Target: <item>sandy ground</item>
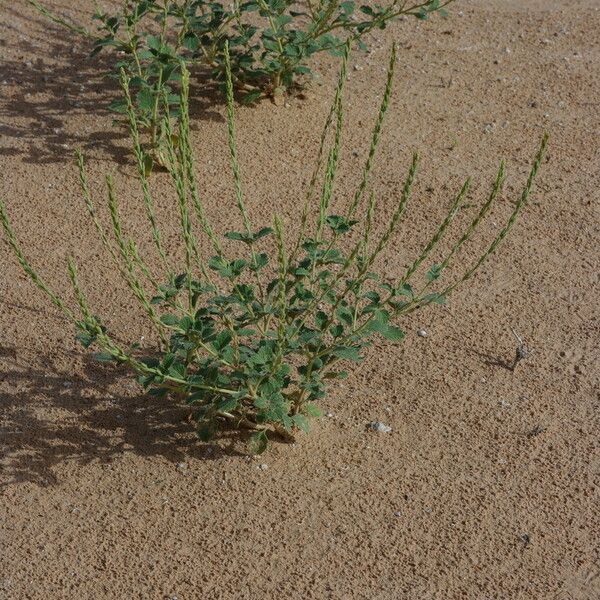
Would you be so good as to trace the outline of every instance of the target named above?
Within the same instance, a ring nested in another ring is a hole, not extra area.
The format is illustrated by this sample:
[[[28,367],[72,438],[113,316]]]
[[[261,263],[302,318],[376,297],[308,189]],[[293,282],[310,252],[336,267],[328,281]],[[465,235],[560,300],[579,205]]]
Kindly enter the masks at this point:
[[[246,457],[242,439],[228,436],[208,446],[199,443],[179,407],[144,396],[124,372],[93,363],[77,345],[70,327],[23,275],[3,243],[0,248],[0,410],[2,454],[0,474],[0,599],[149,599],[588,600],[600,599],[599,390],[600,9],[596,0],[460,0],[447,20],[398,23],[369,40],[374,52],[352,57],[342,175],[336,201],[342,206],[355,187],[384,80],[384,66],[392,39],[400,43],[397,83],[373,183],[384,207],[377,228],[385,228],[413,148],[421,150],[423,163],[412,207],[399,239],[379,264],[387,276],[397,275],[434,228],[465,176],[474,174],[473,203],[482,201],[500,157],[508,159],[509,182],[498,209],[463,256],[472,258],[510,210],[542,133],[551,132],[551,146],[531,205],[496,258],[444,307],[431,308],[403,323],[409,338],[399,346],[378,343],[342,385],[333,388],[323,407],[332,414],[294,445],[277,444],[258,460]],[[103,173],[114,170],[126,222],[150,248],[127,142],[103,108],[113,91],[85,50],[19,2],[0,7],[2,57],[0,67],[0,191],[32,261],[59,290],[67,289],[64,256],[74,252],[96,310],[130,342],[148,334],[143,317],[133,307],[85,217],[71,156],[76,147],[84,148],[99,203]],[[322,81],[308,97],[278,108],[269,103],[238,110],[239,145],[249,205],[256,223],[268,224],[275,206],[293,229],[328,105],[335,75],[334,62],[321,60]],[[232,187],[228,171],[223,107],[196,85],[193,125],[202,189],[212,217],[221,229],[232,229]],[[169,249],[181,253],[173,195],[163,174],[153,179]],[[513,372],[505,368],[515,351],[510,324],[524,337],[534,354]],[[51,4],[81,19],[92,2]],[[390,435],[365,430],[373,419],[391,425]]]

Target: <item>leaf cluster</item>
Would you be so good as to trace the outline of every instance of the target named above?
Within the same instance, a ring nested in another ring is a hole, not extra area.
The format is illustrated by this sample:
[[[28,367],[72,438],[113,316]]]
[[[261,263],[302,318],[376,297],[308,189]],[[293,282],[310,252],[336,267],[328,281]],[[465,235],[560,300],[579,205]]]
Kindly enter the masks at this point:
[[[99,26],[92,32],[68,22],[51,12],[37,0],[27,0],[47,17],[92,40],[92,56],[105,49],[113,49],[117,58],[111,75],[118,79],[121,68],[125,70],[129,80],[134,109],[138,123],[149,131],[150,137],[148,156],[162,164],[164,160],[164,131],[161,126],[165,115],[179,117],[181,67],[208,69],[215,81],[223,83],[225,78],[225,46],[229,52],[233,82],[242,102],[253,103],[265,96],[277,96],[304,83],[311,76],[310,59],[315,53],[326,52],[338,56],[343,54],[346,41],[356,42],[361,48],[366,48],[363,40],[366,34],[374,29],[383,29],[391,21],[402,15],[411,15],[421,20],[436,12],[444,14],[444,7],[454,0],[392,0],[386,7],[376,4],[358,5],[352,0],[308,0],[300,4],[291,0],[250,0],[225,3],[212,0],[127,0],[117,12],[108,13],[98,9],[93,17]],[[128,111],[126,98],[118,97],[109,105],[113,111],[124,114]]]
[[[156,330],[158,348],[148,355],[136,347],[124,348],[90,308],[73,259],[69,259],[68,272],[79,310],[72,310],[42,279],[24,256],[0,201],[0,218],[7,240],[26,273],[75,324],[81,344],[100,348],[99,358],[129,365],[150,394],[172,396],[192,408],[199,436],[206,441],[225,423],[252,430],[251,451],[262,452],[273,434],[291,438],[297,429],[307,431],[331,382],[346,376],[344,367],[360,360],[376,336],[395,343],[405,336],[398,323],[401,317],[431,304],[441,304],[457,286],[469,280],[504,239],[527,202],[545,150],[546,137],[536,155],[529,178],[508,219],[484,252],[456,279],[442,283],[447,268],[483,221],[501,192],[506,172],[502,163],[485,201],[439,262],[431,265],[431,253],[448,231],[456,215],[464,207],[471,180],[467,180],[450,203],[447,215],[400,278],[392,282],[384,280],[377,268],[377,259],[392,242],[407,210],[418,167],[418,155],[414,155],[392,215],[382,234],[374,235],[378,209],[377,196],[370,191],[370,175],[392,89],[395,55],[392,51],[382,102],[374,123],[369,152],[356,190],[342,214],[331,212],[340,152],[344,115],[343,95],[349,49],[346,45],[332,108],[325,124],[297,235],[290,237],[278,215],[268,227],[254,227],[247,212],[236,148],[232,74],[226,45],[225,50],[229,146],[236,198],[244,228],[218,236],[209,221],[198,191],[189,137],[188,102],[189,76],[186,67],[182,67],[181,121],[176,135],[167,127],[166,164],[173,182],[185,261],[175,269],[164,249],[139,144],[135,117],[128,102],[130,126],[144,200],[144,208],[163,270],[157,276],[138,253],[136,242],[124,231],[111,177],[106,179],[112,232],[106,231],[97,215],[89,190],[83,158],[78,156],[81,185],[86,207],[106,249],[132,293]],[[202,256],[196,235],[205,235],[211,246],[210,256]],[[131,81],[124,69],[120,72],[125,98],[129,98]]]

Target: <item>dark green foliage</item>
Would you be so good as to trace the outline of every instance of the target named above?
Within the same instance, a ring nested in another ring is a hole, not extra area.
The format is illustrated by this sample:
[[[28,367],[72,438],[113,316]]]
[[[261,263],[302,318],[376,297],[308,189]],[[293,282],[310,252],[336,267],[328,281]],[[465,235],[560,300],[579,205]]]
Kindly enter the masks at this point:
[[[275,96],[301,84],[313,74],[309,66],[311,57],[320,51],[342,56],[347,39],[364,48],[363,38],[370,30],[385,28],[387,23],[401,15],[409,15],[423,19],[436,12],[444,13],[443,7],[454,0],[394,0],[387,6],[357,4],[352,0],[309,0],[301,4],[286,0],[251,0],[243,2],[224,3],[207,0],[127,0],[118,12],[108,13],[98,10],[93,16],[98,25],[95,33],[74,25],[52,13],[36,0],[27,1],[51,19],[91,39],[93,56],[106,48],[118,52],[112,76],[118,79],[120,70],[124,69],[129,81],[137,123],[151,132],[148,157],[164,164],[164,133],[160,127],[166,113],[176,118],[180,115],[179,94],[182,63],[190,69],[196,66],[210,72],[216,82],[225,82],[225,46],[229,49],[234,86],[243,102],[252,103],[264,96]],[[120,96],[109,105],[116,113],[127,112],[127,101]]]

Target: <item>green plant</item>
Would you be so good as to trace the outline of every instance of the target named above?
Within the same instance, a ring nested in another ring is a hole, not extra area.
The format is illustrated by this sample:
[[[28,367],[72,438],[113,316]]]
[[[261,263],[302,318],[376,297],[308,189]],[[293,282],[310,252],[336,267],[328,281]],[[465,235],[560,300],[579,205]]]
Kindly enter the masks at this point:
[[[110,46],[117,52],[118,58],[112,75],[117,78],[123,68],[129,78],[136,118],[150,133],[148,156],[163,162],[162,134],[163,110],[175,117],[179,115],[179,85],[182,63],[208,68],[216,81],[224,81],[225,67],[224,48],[229,48],[233,81],[242,101],[250,103],[264,96],[278,96],[312,75],[308,62],[314,54],[325,51],[341,56],[346,40],[355,41],[364,49],[364,35],[376,28],[384,29],[388,22],[402,15],[412,15],[422,20],[436,12],[444,13],[443,7],[454,0],[392,0],[386,7],[370,4],[360,6],[358,13],[354,0],[310,0],[300,5],[290,0],[245,0],[226,4],[209,0],[127,0],[118,12],[110,14],[97,10],[93,18],[99,22],[98,32],[93,32],[73,24],[51,12],[36,0],[27,1],[52,20],[93,41],[93,55]],[[110,105],[115,112],[126,113],[125,98],[117,98]]]
[[[112,223],[112,239],[99,221],[88,188],[83,158],[78,154],[79,171],[85,204],[103,242],[120,273],[156,329],[159,348],[152,356],[144,356],[139,349],[123,347],[90,308],[71,257],[68,263],[69,277],[79,305],[77,315],[42,279],[24,256],[9,222],[4,205],[0,203],[0,218],[8,241],[25,272],[76,325],[83,346],[97,345],[103,352],[97,358],[127,364],[139,375],[140,383],[154,395],[170,394],[193,407],[200,437],[207,440],[224,421],[254,430],[250,447],[254,453],[265,449],[269,432],[291,437],[295,428],[308,430],[310,418],[321,414],[317,403],[325,396],[328,382],[346,376],[341,365],[361,360],[361,354],[375,334],[394,342],[404,338],[397,319],[433,303],[442,303],[457,286],[469,280],[507,235],[527,202],[547,144],[545,136],[536,156],[527,182],[506,223],[479,258],[454,281],[438,285],[447,267],[474,233],[502,190],[506,170],[502,162],[490,193],[470,223],[437,264],[429,264],[432,253],[463,206],[471,183],[467,180],[451,202],[446,217],[402,276],[393,283],[384,283],[376,271],[377,259],[391,242],[405,213],[419,162],[415,153],[392,217],[382,236],[375,236],[374,225],[377,214],[377,195],[369,190],[369,179],[392,89],[395,54],[393,50],[383,99],[374,126],[369,152],[355,192],[343,215],[330,212],[339,159],[344,115],[343,94],[348,54],[347,45],[333,103],[322,134],[316,164],[306,197],[297,234],[291,242],[279,216],[275,216],[271,227],[254,228],[246,209],[235,141],[233,81],[227,76],[227,117],[230,154],[235,186],[235,199],[244,228],[224,235],[245,252],[230,257],[207,218],[198,191],[190,146],[188,114],[188,71],[183,69],[180,125],[177,137],[167,127],[167,165],[175,187],[185,258],[183,268],[175,269],[162,243],[153,209],[153,202],[144,169],[134,115],[129,116],[147,214],[156,247],[164,265],[164,279],[157,278],[140,255],[136,244],[123,230],[111,177],[107,178],[108,202]],[[195,237],[198,226],[212,246],[212,258],[204,260]],[[127,96],[129,80],[122,70],[122,82]],[[230,74],[227,48],[225,49],[226,73]]]

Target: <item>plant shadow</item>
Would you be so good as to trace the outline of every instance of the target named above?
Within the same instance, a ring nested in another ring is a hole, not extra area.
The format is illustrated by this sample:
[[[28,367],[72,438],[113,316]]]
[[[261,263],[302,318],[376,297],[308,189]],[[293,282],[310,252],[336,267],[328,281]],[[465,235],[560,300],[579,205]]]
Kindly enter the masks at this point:
[[[5,58],[0,65],[0,80],[4,93],[0,94],[0,136],[10,142],[0,149],[0,155],[21,156],[24,162],[35,164],[54,164],[72,160],[76,148],[89,155],[103,155],[120,165],[132,161],[128,134],[124,126],[112,123],[116,115],[108,109],[109,103],[119,95],[118,81],[106,75],[111,71],[115,57],[106,51],[90,58],[91,42],[79,39],[78,35],[50,22],[25,4],[18,8],[5,6],[2,26],[10,30],[10,21],[19,19],[27,21],[26,34],[18,35],[11,53],[15,58]],[[219,89],[214,85],[204,82],[201,74],[190,101],[193,119],[223,121],[223,117],[214,107],[222,102]],[[85,129],[74,130],[73,123],[84,124]],[[8,43],[0,41],[0,47]],[[5,92],[10,85],[11,93]],[[19,140],[16,144],[9,140]]]
[[[201,443],[190,420],[190,409],[167,398],[158,398],[140,391],[127,370],[121,366],[105,365],[84,354],[84,369],[57,368],[47,357],[38,357],[33,361],[21,359],[16,348],[0,347],[0,428],[1,434],[0,487],[27,482],[47,486],[59,483],[54,469],[65,462],[74,461],[78,464],[107,463],[127,453],[148,457],[161,457],[175,463],[191,458],[203,460],[219,460],[226,457],[245,456],[241,442],[247,440],[248,432],[224,429],[212,443]],[[74,352],[68,358],[79,362],[80,355]],[[81,370],[82,375],[73,375]]]
[[[470,349],[468,353],[479,358],[483,360],[484,364],[488,366],[502,368],[511,372],[514,372],[515,368],[514,360],[510,361],[498,356],[486,352],[482,352],[474,349]]]

